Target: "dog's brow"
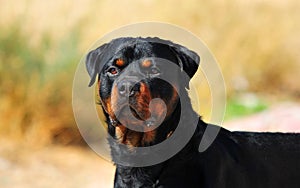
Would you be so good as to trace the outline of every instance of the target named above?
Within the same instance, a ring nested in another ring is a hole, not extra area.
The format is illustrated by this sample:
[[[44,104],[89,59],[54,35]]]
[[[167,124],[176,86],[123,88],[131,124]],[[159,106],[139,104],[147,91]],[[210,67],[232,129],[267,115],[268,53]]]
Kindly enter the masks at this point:
[[[124,60],[119,58],[120,59],[117,59],[115,63],[116,63],[116,65],[121,67],[125,65],[125,61]]]
[[[152,61],[148,59],[147,59],[143,61],[141,65],[143,66],[141,67],[148,68],[152,65]]]

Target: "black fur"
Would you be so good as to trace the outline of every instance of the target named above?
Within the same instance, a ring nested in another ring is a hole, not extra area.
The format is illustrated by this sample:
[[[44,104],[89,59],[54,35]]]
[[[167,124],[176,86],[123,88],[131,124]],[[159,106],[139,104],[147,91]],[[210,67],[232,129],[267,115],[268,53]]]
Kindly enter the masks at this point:
[[[164,162],[153,166],[143,167],[132,167],[117,165],[114,187],[121,188],[153,187],[166,188],[240,188],[280,188],[284,187],[291,188],[298,188],[300,185],[300,134],[232,132],[222,128],[211,146],[205,151],[201,153],[197,151],[204,132],[207,126],[215,126],[206,124],[193,110],[189,100],[185,104],[188,110],[184,117],[186,129],[192,126],[188,119],[197,116],[199,120],[196,130],[189,142],[183,149],[170,159]],[[94,83],[98,74],[101,83],[99,90],[100,96],[103,100],[111,95],[111,88],[114,80],[105,75],[106,68],[112,64],[114,59],[121,57],[130,63],[135,60],[146,57],[159,57],[167,59],[177,64],[191,77],[194,75],[198,68],[199,58],[197,54],[180,45],[157,38],[120,38],[101,46],[88,54],[86,64],[88,72],[91,78],[90,86]],[[180,98],[170,117],[164,121],[162,125],[158,127],[156,139],[148,145],[153,145],[163,141],[170,132],[175,130],[181,113]],[[150,82],[150,88],[154,83],[154,87],[150,90],[160,96],[167,95],[172,96],[170,86],[162,87],[157,82]],[[113,161],[129,155],[126,153],[120,153],[120,145],[109,139]],[[110,120],[109,114],[105,113],[108,124],[108,133],[114,137],[116,136],[116,129]],[[180,83],[179,85],[182,96],[188,97],[187,91],[188,83]],[[129,148],[128,153],[133,152]],[[180,81],[180,72],[178,75]]]

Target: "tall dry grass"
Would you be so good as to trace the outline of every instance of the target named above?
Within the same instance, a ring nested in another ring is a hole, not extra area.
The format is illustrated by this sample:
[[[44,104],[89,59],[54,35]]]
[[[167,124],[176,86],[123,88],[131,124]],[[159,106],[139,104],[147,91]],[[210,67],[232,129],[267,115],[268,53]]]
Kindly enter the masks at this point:
[[[228,1],[218,0],[206,1],[190,0],[186,1],[174,0],[134,0],[130,1],[118,0],[112,1],[106,0],[46,1],[34,0],[14,2],[1,0],[0,10],[0,135],[12,137],[31,143],[46,143],[53,142],[68,143],[77,142],[80,138],[73,117],[71,105],[71,90],[72,80],[76,65],[93,42],[107,32],[126,24],[147,21],[157,21],[173,23],[189,30],[204,40],[215,55],[222,69],[225,79],[229,96],[233,96],[238,92],[246,92],[269,93],[279,97],[283,93],[291,97],[300,98],[300,85],[298,81],[300,70],[300,21],[300,4],[298,0],[278,1]]]
[[[0,111],[0,131],[1,135],[24,139],[25,135],[25,142],[38,142],[43,143],[48,142],[54,138],[65,143],[73,142],[73,136],[67,134],[77,133],[74,127],[74,121],[72,117],[71,102],[71,91],[72,75],[76,64],[79,58],[78,43],[78,36],[74,35],[69,36],[56,45],[52,41],[48,35],[44,35],[38,47],[31,46],[27,36],[22,32],[20,25],[15,24],[7,31],[2,31],[0,39],[1,41],[1,63],[0,72],[1,76],[0,85],[0,100],[1,104]],[[68,133],[61,136],[60,133]]]

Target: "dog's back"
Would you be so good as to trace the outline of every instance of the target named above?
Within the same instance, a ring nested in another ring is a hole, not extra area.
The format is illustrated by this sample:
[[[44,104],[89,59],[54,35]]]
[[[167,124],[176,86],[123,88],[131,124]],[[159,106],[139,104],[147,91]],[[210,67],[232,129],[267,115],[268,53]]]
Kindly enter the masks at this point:
[[[205,151],[201,153],[195,153],[191,159],[186,160],[186,164],[182,164],[180,169],[180,164],[175,163],[181,159],[173,160],[175,164],[169,164],[175,166],[175,169],[170,168],[170,174],[173,170],[173,177],[181,173],[181,179],[185,176],[186,180],[176,179],[174,184],[187,187],[207,187],[254,188],[266,187],[279,188],[285,187],[292,188],[300,187],[300,180],[299,176],[300,166],[300,134],[286,133],[265,133],[243,132],[231,132],[222,128],[211,146]],[[202,139],[199,137],[192,142],[198,142]]]
[[[235,139],[243,154],[243,158],[246,162],[244,171],[248,174],[253,176],[252,184],[258,187],[265,185],[264,187],[299,187],[300,185],[299,170],[300,172],[300,134],[288,133],[264,133],[242,132],[232,132],[231,137],[233,139]]]

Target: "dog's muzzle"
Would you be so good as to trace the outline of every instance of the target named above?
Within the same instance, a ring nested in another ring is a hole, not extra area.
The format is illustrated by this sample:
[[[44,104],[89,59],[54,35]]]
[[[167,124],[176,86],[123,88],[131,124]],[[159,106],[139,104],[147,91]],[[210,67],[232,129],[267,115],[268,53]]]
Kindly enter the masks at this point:
[[[133,78],[125,78],[119,81],[118,80],[117,86],[118,92],[121,98],[122,97],[129,97],[133,96],[140,91],[140,85],[137,81],[137,79]]]

